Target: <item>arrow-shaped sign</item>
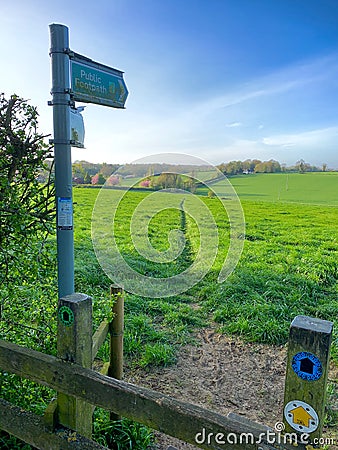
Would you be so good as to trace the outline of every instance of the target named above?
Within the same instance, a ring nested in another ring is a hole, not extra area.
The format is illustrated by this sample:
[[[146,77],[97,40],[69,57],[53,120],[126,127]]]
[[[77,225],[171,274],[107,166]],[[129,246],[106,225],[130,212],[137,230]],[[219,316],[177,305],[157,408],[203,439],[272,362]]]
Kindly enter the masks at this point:
[[[128,91],[123,78],[123,72],[109,67],[93,61],[75,53],[71,60],[71,84],[72,94],[75,101],[94,103],[117,108],[123,108],[128,95]]]

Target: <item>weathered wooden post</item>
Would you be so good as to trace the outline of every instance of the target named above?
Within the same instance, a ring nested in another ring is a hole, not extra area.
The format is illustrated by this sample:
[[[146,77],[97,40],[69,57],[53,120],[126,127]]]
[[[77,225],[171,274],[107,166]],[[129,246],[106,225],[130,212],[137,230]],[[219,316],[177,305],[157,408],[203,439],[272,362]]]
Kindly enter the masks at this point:
[[[333,323],[328,321],[304,316],[297,316],[291,324],[288,347],[287,371],[286,376],[284,403],[284,421],[286,433],[309,434],[309,443],[313,442],[313,439],[321,437],[324,418],[324,414],[327,379],[329,367],[329,360]]]
[[[110,362],[108,370],[108,376],[118,379],[122,379],[123,375],[123,345],[124,323],[124,300],[123,289],[116,285],[112,285],[110,290],[111,297],[115,299],[112,310],[114,317],[109,327],[110,339]],[[121,418],[117,415],[111,412],[110,417],[111,420],[118,420]]]
[[[86,368],[92,368],[92,298],[84,294],[72,294],[59,299],[58,312],[58,320],[57,353],[58,357],[66,361],[74,363]],[[58,392],[57,401],[57,422],[69,428],[77,431],[81,434],[90,438],[92,433],[92,406],[82,400]]]

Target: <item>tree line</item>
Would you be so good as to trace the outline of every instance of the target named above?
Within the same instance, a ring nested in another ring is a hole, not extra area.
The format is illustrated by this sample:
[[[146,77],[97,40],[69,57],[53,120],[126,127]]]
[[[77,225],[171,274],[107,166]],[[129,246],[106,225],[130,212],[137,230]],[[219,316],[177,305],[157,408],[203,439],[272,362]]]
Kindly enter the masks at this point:
[[[106,163],[93,163],[84,160],[80,161],[75,161],[72,165],[73,184],[88,184],[101,185],[107,182],[108,185],[118,185],[123,178],[134,178],[151,177],[162,174],[172,172],[184,174],[190,174],[196,171],[211,171],[216,169],[212,166],[175,165],[162,163],[152,164],[127,164],[123,165]],[[320,168],[307,162],[302,158],[293,165],[289,166],[273,159],[267,161],[263,161],[258,159],[247,159],[243,161],[236,160],[220,163],[217,167],[221,172],[227,176],[242,174],[263,173],[297,172],[302,173],[308,172],[329,171],[328,166],[324,162]],[[47,169],[42,169],[39,176],[39,181],[44,182],[49,176],[51,161],[47,162]],[[154,184],[162,183],[161,178],[159,182],[154,182]]]
[[[254,173],[269,173],[292,172],[297,172],[302,173],[309,172],[328,171],[327,163],[323,163],[321,167],[316,166],[306,162],[302,159],[301,159],[291,166],[287,166],[273,159],[266,161],[262,161],[258,159],[248,159],[244,161],[232,161],[218,165],[217,167],[224,175],[232,175]]]
[[[125,165],[102,163],[92,163],[85,161],[75,161],[72,165],[72,169],[73,181],[77,184],[104,184],[108,179],[108,184],[116,185],[118,179],[127,178],[134,178],[151,177],[159,174],[172,172],[181,173],[191,173],[196,169],[196,165],[187,165],[162,163],[140,164],[123,164]],[[198,166],[198,170],[212,170],[212,166]]]
[[[172,172],[185,174],[192,173],[196,170],[203,171],[213,170],[212,166],[173,165],[171,164],[125,164],[125,165],[102,163],[92,163],[85,161],[77,161],[72,164],[73,176],[73,181],[78,184],[104,184],[108,179],[108,184],[117,185],[122,178],[137,177],[152,177],[155,175]],[[297,172],[301,173],[310,172],[327,171],[329,166],[325,163],[320,167],[311,164],[302,159],[298,160],[294,165],[288,166],[276,160],[272,159],[265,161],[258,159],[247,159],[243,161],[237,160],[222,163],[216,166],[224,175],[232,175],[258,173],[266,173]]]

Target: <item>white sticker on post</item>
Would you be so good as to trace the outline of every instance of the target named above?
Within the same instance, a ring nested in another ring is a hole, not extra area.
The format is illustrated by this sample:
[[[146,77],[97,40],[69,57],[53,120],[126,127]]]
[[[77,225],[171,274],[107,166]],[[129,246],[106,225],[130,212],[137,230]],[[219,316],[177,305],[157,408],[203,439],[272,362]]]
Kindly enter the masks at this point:
[[[73,228],[73,216],[72,199],[67,197],[58,197],[58,201],[57,206],[58,206],[57,223],[57,228],[60,230],[72,230]]]
[[[296,400],[288,402],[284,409],[284,415],[286,420],[290,426],[294,429],[299,432],[306,433],[311,433],[315,431],[318,427],[319,423],[319,419],[317,414],[313,407],[306,403],[302,401]]]

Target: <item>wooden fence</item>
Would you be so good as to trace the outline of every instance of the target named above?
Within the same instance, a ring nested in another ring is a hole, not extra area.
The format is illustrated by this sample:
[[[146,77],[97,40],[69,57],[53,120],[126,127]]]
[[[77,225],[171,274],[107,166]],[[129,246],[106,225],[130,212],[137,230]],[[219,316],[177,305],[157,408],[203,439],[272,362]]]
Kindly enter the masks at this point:
[[[122,374],[122,357],[121,344],[123,340],[123,296],[119,289],[112,291],[118,300],[115,304],[120,317],[111,323],[103,322],[95,333],[91,336],[91,321],[80,316],[87,311],[92,299],[82,294],[76,294],[61,299],[58,307],[60,327],[57,339],[65,342],[58,343],[58,352],[63,354],[63,358],[45,354],[4,341],[0,341],[0,369],[18,375],[54,389],[58,392],[58,399],[49,405],[43,418],[0,399],[0,428],[39,449],[53,450],[84,449],[101,449],[105,448],[91,440],[92,413],[95,406],[111,411],[112,418],[126,417],[201,448],[208,449],[243,450],[270,450],[281,449],[290,450],[295,448],[293,444],[285,442],[282,435],[274,434],[275,443],[271,444],[271,429],[248,420],[234,414],[224,416],[186,402],[180,401],[155,391],[128,383],[118,379]],[[104,366],[103,373],[98,373],[76,361],[81,353],[81,341],[74,343],[67,340],[72,333],[76,324],[81,327],[77,329],[78,336],[84,336],[84,326],[90,334],[90,356],[91,362],[109,332],[110,333],[111,351],[110,363]],[[305,450],[306,446],[298,444],[297,449]],[[75,358],[73,352],[78,353]]]

